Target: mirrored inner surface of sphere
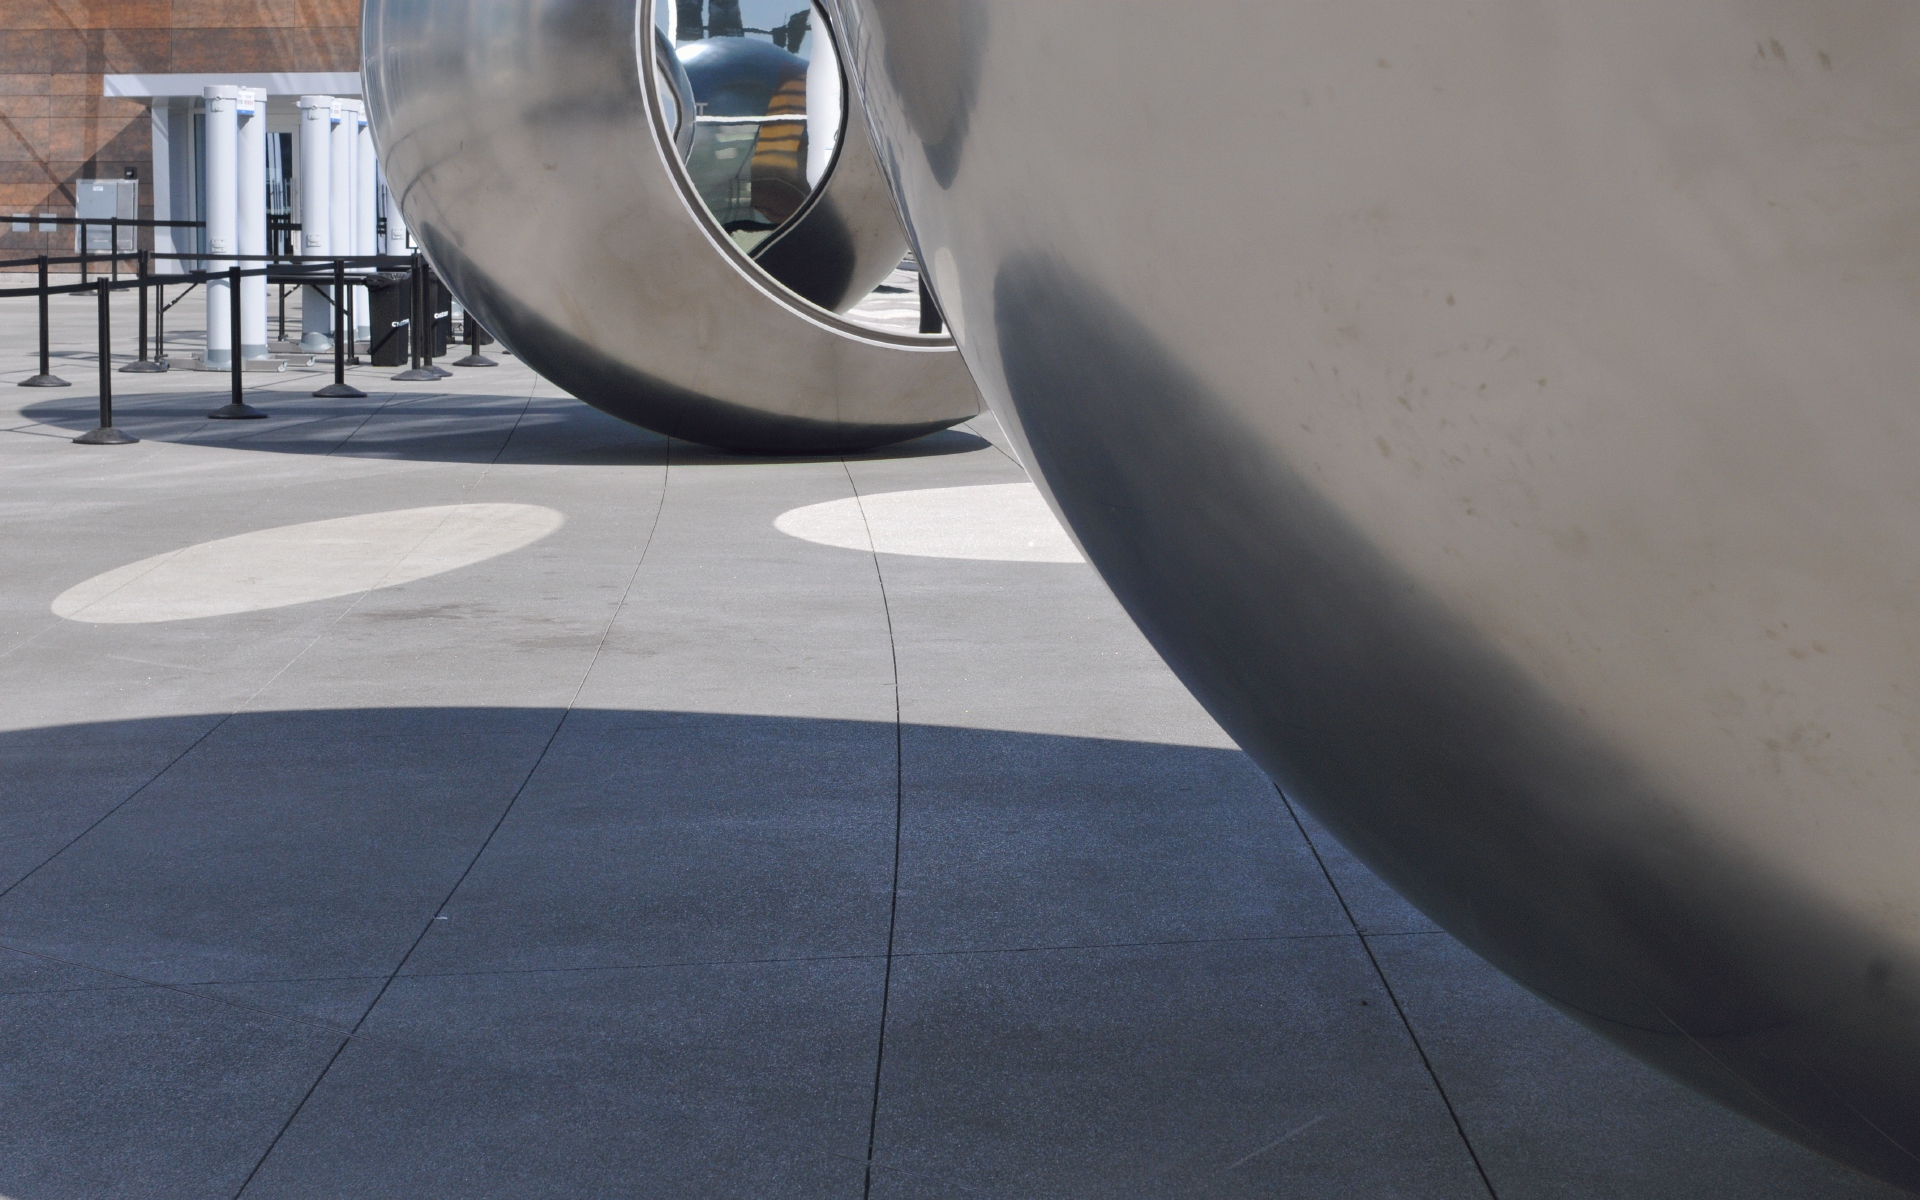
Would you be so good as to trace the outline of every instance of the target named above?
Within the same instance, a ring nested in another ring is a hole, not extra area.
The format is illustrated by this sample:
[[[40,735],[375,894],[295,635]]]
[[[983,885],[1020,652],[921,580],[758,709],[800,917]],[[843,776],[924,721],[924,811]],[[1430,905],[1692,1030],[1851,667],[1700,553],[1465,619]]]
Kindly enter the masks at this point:
[[[813,7],[790,0],[742,0],[708,6],[664,0],[655,10],[655,22],[673,45],[694,97],[694,135],[684,159],[700,199],[736,244],[751,254],[798,214],[831,165],[840,134],[842,110],[838,63],[814,61],[835,56],[831,40],[818,30],[820,19]],[[670,125],[675,121],[670,98],[665,104]],[[671,97],[672,88],[662,86],[662,97]]]

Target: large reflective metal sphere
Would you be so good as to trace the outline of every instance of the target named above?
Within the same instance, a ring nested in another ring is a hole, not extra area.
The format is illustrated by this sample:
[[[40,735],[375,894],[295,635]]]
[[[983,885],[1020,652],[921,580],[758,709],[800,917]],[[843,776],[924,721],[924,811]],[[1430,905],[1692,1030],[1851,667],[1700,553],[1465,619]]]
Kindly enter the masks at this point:
[[[1920,1188],[1920,210],[1920,11],[1908,5],[1702,0],[1649,6],[1566,2],[1168,5],[1127,0],[840,0],[855,74],[922,262],[982,389],[1090,559],[1185,682],[1272,777],[1433,918],[1520,981],[1649,1060],[1771,1127],[1885,1180]]]
[[[697,148],[698,107],[672,45],[656,32],[647,0],[366,0],[362,16],[367,100],[385,175],[424,251],[461,302],[541,375],[596,407],[663,433],[732,449],[789,453],[839,452],[902,440],[954,424],[979,412],[978,396],[949,338],[893,334],[854,324],[830,310],[858,300],[859,281],[897,266],[903,237],[863,132],[833,138],[832,170],[801,195],[789,171],[778,236],[809,252],[763,268],[733,239],[702,200],[682,156]]]

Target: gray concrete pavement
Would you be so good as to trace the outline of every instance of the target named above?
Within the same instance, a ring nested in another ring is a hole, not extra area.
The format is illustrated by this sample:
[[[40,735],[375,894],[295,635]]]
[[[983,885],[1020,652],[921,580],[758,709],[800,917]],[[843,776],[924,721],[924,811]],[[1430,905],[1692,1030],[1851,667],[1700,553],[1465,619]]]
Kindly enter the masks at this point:
[[[423,386],[357,367],[365,401],[314,400],[321,372],[246,377],[266,422],[208,422],[225,380],[200,374],[116,375],[119,421],[143,442],[95,449],[69,441],[93,424],[92,308],[56,300],[59,391],[28,391],[31,301],[1,300],[0,318],[0,1142],[0,1195],[18,1200],[114,1197],[658,1196],[669,1197],[1889,1197],[1893,1195],[1664,1081],[1493,972],[1420,917],[1279,796],[1184,692],[1083,563],[1020,561],[985,504],[975,557],[852,549],[782,534],[774,521],[795,508],[891,493],[1023,482],[992,420],[846,461],[739,459],[635,430],[560,395],[516,362]],[[145,620],[181,598],[174,559],[204,566],[207,602],[249,596],[245,612]],[[458,522],[478,505],[563,519],[527,545]],[[53,615],[68,589],[150,558],[158,564],[109,578],[114,622]],[[904,504],[874,503],[883,545],[941,549]],[[332,594],[341,554],[391,555],[377,586]],[[243,536],[243,556],[189,549]]]

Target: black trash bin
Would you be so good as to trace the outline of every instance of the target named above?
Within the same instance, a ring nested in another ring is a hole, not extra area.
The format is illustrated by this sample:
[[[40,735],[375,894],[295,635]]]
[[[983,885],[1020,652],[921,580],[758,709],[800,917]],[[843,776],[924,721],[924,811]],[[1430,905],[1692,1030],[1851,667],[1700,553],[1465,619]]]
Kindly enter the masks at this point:
[[[376,366],[406,366],[409,362],[409,323],[412,303],[412,276],[410,272],[381,272],[361,277],[369,293],[369,332],[372,364]]]

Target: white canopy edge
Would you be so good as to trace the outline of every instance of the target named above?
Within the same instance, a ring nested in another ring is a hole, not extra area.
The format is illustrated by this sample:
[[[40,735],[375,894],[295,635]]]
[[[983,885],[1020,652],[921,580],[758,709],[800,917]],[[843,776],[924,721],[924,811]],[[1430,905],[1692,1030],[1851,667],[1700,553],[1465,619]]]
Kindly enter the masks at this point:
[[[311,94],[357,97],[363,94],[361,76],[356,72],[287,72],[280,73],[111,74],[103,76],[103,96],[137,98],[188,96],[199,98],[204,87],[228,85],[251,88],[271,96],[285,96]]]

